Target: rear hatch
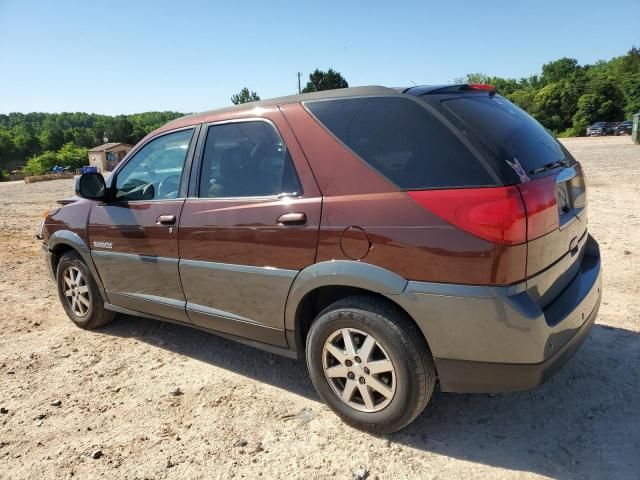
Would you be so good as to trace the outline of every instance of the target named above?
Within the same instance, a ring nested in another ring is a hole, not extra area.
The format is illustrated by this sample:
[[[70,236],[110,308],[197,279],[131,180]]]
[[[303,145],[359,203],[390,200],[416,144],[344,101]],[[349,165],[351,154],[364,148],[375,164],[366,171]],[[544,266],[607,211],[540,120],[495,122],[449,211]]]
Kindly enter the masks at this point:
[[[463,86],[431,92],[420,97],[436,108],[466,137],[481,151],[482,155],[493,167],[505,186],[514,185],[520,192],[526,213],[527,264],[526,275],[533,287],[534,296],[541,308],[545,307],[559,295],[575,276],[579,269],[587,237],[586,192],[585,178],[581,166],[562,145],[533,118],[515,105],[485,86],[478,88]]]

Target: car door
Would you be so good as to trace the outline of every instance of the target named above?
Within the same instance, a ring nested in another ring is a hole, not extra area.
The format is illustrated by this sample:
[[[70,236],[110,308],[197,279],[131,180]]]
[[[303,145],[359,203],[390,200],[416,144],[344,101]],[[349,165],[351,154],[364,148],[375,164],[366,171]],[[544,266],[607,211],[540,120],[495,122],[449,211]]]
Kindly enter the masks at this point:
[[[187,199],[181,216],[179,236],[180,272],[189,318],[198,326],[275,345],[285,346],[284,309],[289,288],[298,272],[315,261],[322,198],[305,158],[292,133],[278,110],[272,108],[268,117],[236,120],[205,125],[200,135],[198,176],[194,196]]]
[[[88,228],[91,254],[99,274],[104,284],[109,303],[139,312],[190,322],[185,312],[185,299],[180,282],[178,267],[178,225],[186,194],[188,173],[186,166],[193,153],[192,141],[196,128],[187,128],[155,136],[138,149],[114,175],[110,180],[111,202],[96,204],[91,211]]]

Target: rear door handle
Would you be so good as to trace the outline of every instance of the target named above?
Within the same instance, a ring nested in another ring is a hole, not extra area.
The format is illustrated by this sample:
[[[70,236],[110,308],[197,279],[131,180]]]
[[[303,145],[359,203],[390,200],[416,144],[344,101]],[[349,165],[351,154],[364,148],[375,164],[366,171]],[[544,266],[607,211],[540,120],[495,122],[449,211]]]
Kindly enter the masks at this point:
[[[305,213],[298,212],[294,213],[287,213],[280,216],[277,220],[278,224],[285,225],[302,225],[306,224],[307,218]]]
[[[174,215],[160,215],[156,220],[157,225],[158,224],[165,225],[174,225],[176,222],[176,216]]]

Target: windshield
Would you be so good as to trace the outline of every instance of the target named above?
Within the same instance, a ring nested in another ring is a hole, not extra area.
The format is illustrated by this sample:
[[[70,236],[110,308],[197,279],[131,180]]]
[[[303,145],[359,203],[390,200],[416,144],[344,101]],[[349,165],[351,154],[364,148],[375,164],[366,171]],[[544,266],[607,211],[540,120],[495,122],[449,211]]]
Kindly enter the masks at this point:
[[[476,135],[497,158],[511,165],[519,163],[525,172],[529,173],[537,171],[552,164],[559,164],[570,160],[557,140],[538,122],[528,114],[501,96],[489,96],[471,95],[447,99],[442,102],[443,106],[454,115]]]

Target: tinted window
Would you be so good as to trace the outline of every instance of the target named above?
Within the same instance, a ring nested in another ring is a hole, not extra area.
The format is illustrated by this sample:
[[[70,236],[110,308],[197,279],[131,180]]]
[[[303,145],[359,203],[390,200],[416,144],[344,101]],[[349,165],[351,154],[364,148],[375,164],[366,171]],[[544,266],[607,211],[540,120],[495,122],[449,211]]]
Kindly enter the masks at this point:
[[[499,160],[513,162],[516,158],[527,174],[545,165],[558,161],[571,160],[565,156],[565,152],[553,136],[546,131],[542,125],[525,112],[504,98],[497,96],[472,95],[446,100],[441,103],[479,137],[496,156]]]
[[[402,189],[415,189],[490,185],[494,184],[488,173],[473,155],[449,129],[421,105],[409,99],[394,97],[374,97],[311,102],[304,104],[330,131],[368,164]]]
[[[227,197],[272,196],[283,194],[298,195],[303,193],[289,153],[281,137],[271,124],[263,121],[248,121],[224,124],[209,127],[205,145],[200,184],[200,197]]]
[[[177,198],[183,169],[192,135],[194,129],[189,129],[164,135],[149,142],[137,152],[117,174],[116,183],[116,198],[120,200],[138,200],[171,199]]]

